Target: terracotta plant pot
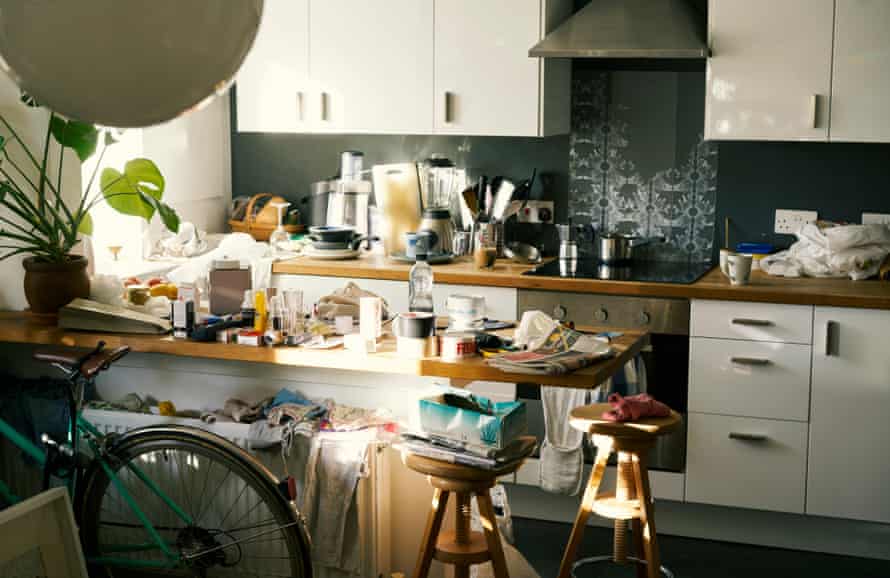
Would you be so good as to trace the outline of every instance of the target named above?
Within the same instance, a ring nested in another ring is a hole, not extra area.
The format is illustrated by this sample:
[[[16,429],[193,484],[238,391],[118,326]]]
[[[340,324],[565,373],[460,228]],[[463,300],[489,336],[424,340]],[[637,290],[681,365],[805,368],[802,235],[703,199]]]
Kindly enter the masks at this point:
[[[66,305],[75,298],[88,298],[90,294],[90,280],[87,271],[88,260],[84,256],[74,255],[69,255],[68,260],[60,263],[48,262],[35,257],[28,257],[22,262],[25,270],[24,285],[25,295],[33,314],[40,315],[55,315],[61,307]]]

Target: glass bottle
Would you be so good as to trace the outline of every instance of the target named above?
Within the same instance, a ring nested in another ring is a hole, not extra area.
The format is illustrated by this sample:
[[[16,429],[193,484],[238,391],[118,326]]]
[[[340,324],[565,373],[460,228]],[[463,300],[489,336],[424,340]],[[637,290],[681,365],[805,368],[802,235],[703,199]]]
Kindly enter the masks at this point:
[[[409,311],[414,312],[433,312],[433,274],[432,269],[427,260],[427,249],[424,243],[418,238],[416,260],[409,273]]]
[[[275,230],[270,234],[269,243],[273,256],[279,256],[287,252],[284,245],[289,241],[290,237],[284,226],[285,210],[290,204],[289,202],[278,202],[269,204],[277,209],[277,217],[278,221]]]

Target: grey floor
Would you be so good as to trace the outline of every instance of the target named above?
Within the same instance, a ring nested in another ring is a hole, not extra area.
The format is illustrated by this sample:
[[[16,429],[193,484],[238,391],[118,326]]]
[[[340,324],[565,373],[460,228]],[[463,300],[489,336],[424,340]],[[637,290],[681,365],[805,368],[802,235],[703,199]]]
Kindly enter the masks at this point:
[[[803,552],[661,535],[659,539],[663,562],[679,578],[890,578],[890,561],[876,560]],[[554,578],[557,574],[563,550],[571,529],[571,525],[519,518],[513,518],[514,532],[517,548],[544,578]],[[611,552],[612,531],[604,528],[588,527],[580,551],[582,557]],[[633,569],[606,564],[579,569],[578,578],[635,577]]]

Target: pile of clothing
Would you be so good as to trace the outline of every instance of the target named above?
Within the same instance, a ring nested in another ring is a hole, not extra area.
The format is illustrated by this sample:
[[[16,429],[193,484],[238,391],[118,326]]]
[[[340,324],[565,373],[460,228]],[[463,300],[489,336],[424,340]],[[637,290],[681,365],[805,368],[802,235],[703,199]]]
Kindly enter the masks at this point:
[[[789,277],[811,276],[816,277],[848,277],[853,280],[867,279],[878,274],[882,264],[890,253],[890,225],[823,225],[807,224],[797,233],[798,241],[787,250],[766,257],[760,261],[761,269],[771,275]]]

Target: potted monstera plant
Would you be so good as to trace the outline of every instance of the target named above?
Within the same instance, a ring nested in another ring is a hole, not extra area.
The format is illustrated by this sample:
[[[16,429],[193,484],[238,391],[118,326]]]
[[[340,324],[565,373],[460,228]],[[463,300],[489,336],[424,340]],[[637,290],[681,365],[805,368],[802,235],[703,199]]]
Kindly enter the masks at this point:
[[[6,118],[0,115],[0,242],[0,260],[22,254],[27,255],[23,262],[25,295],[33,314],[52,315],[74,298],[89,296],[90,286],[86,257],[72,254],[82,235],[91,235],[93,227],[90,210],[102,201],[121,213],[141,217],[148,221],[157,213],[167,229],[177,233],[180,221],[176,212],[162,201],[165,185],[164,178],[156,165],[148,159],[138,158],[127,161],[122,170],[104,168],[95,183],[105,152],[115,141],[114,132],[50,113],[43,148],[39,154],[29,148]],[[82,164],[100,148],[100,157],[84,190],[73,196],[62,190],[64,149],[71,149]],[[56,179],[51,178],[49,162],[51,146],[58,146]],[[9,154],[13,147],[18,147],[23,154]],[[27,97],[22,97],[25,104],[35,106]]]

